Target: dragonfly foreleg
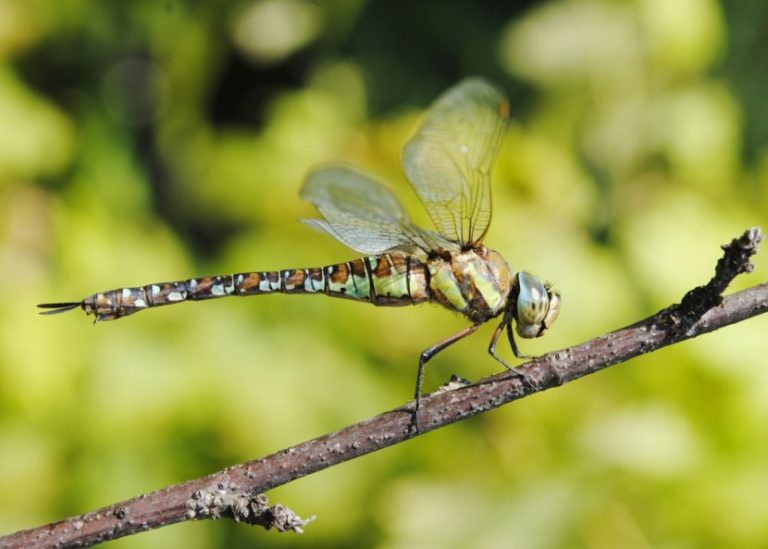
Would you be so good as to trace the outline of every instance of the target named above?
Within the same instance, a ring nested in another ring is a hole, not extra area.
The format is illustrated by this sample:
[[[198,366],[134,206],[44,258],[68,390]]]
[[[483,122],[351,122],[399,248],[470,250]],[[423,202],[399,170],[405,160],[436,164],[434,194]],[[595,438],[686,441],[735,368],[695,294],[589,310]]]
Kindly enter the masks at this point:
[[[518,348],[515,340],[511,321],[506,323],[506,329],[509,342],[513,352],[516,357],[520,359],[531,359],[535,358],[534,356],[521,353]]]

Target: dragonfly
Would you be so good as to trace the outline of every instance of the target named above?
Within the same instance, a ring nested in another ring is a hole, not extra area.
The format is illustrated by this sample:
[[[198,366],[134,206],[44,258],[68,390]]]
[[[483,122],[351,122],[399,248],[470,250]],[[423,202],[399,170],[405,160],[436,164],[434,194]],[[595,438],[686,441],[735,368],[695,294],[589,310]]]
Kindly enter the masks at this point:
[[[477,77],[465,79],[439,96],[428,110],[421,125],[403,149],[402,168],[427,211],[437,231],[415,226],[393,192],[373,177],[352,167],[334,164],[310,171],[299,194],[317,208],[321,218],[303,221],[328,234],[365,257],[322,267],[236,273],[122,288],[96,293],[79,301],[40,304],[46,315],[81,308],[96,321],[114,320],[157,306],[229,296],[250,296],[274,293],[317,294],[360,301],[379,306],[401,306],[434,302],[469,319],[471,325],[425,349],[420,356],[414,394],[416,412],[420,407],[426,363],[440,351],[468,336],[490,320],[500,318],[487,352],[508,370],[521,376],[496,351],[497,343],[504,330],[516,358],[531,358],[519,352],[512,328],[523,338],[535,338],[544,335],[558,317],[562,297],[550,284],[525,271],[513,272],[499,253],[482,245],[492,218],[490,172],[501,146],[510,108],[504,93],[486,81]]]

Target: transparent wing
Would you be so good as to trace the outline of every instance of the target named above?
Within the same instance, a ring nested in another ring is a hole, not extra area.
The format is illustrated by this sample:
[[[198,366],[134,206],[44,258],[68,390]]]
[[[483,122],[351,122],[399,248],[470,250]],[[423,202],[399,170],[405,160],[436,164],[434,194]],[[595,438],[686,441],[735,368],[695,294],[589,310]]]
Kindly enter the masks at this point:
[[[366,254],[376,254],[395,249],[414,251],[418,249],[428,252],[434,249],[454,249],[457,245],[447,241],[436,233],[414,226],[402,206],[392,192],[383,185],[366,174],[347,166],[331,166],[318,169],[309,174],[300,195],[315,206],[324,219],[303,220],[308,224],[324,231],[351,248]]]
[[[486,233],[491,219],[492,210],[490,182],[490,170],[499,150],[509,111],[509,104],[504,94],[482,79],[472,78],[463,81],[443,94],[433,103],[416,135],[406,145],[403,152],[403,168],[440,233],[464,246],[480,242]]]

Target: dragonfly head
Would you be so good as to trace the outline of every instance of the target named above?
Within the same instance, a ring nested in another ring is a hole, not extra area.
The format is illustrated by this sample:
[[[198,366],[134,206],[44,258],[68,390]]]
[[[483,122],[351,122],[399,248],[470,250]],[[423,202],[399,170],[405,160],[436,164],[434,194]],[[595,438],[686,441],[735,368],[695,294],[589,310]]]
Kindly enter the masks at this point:
[[[514,303],[509,304],[516,322],[516,331],[521,337],[530,338],[540,337],[547,331],[557,318],[559,313],[561,300],[560,295],[547,284],[542,283],[538,278],[528,273],[521,271],[514,278]]]

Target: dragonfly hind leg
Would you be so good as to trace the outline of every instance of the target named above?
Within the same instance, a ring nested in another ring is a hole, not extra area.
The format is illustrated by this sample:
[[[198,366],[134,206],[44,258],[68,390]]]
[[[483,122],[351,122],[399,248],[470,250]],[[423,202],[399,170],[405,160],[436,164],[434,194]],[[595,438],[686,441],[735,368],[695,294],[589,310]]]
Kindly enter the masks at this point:
[[[418,368],[416,384],[414,397],[415,401],[415,413],[419,412],[426,363],[438,353],[452,344],[475,332],[482,324],[474,324],[457,333],[438,342],[423,351],[420,357]],[[418,423],[416,423],[416,429],[418,433]]]

